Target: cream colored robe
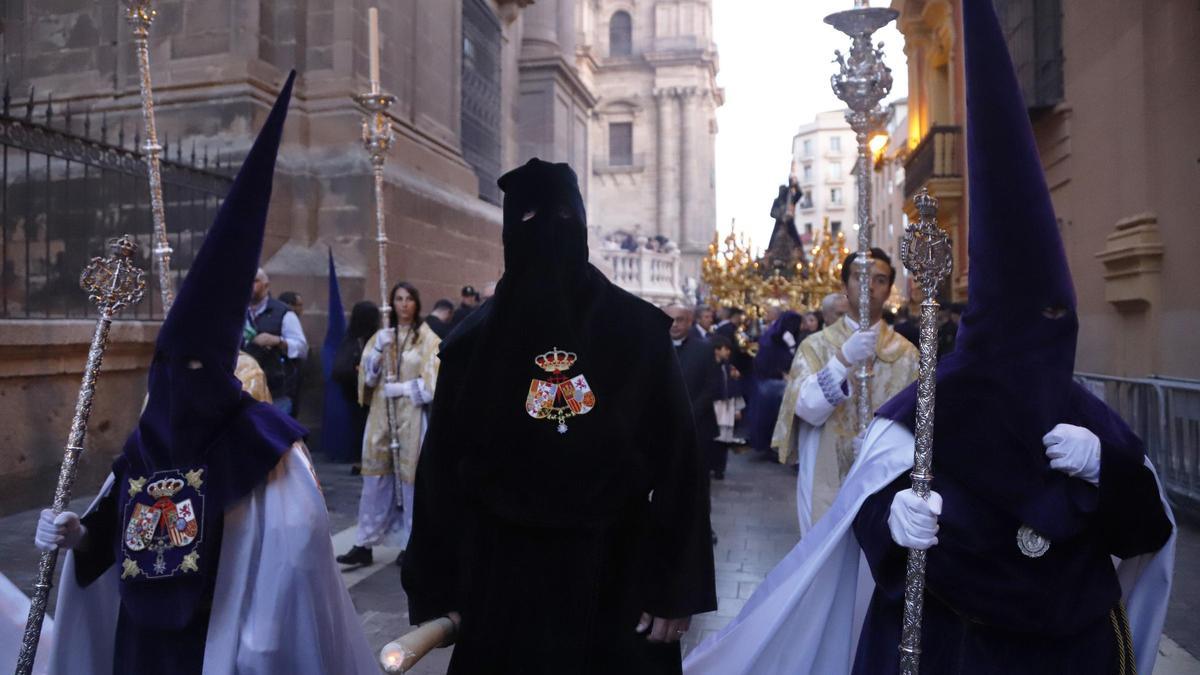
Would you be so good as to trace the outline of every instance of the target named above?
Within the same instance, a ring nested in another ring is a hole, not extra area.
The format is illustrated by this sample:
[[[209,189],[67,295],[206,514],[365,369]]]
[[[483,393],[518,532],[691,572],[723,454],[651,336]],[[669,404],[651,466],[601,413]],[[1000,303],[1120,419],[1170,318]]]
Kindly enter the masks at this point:
[[[386,376],[386,361],[378,386],[372,387],[367,385],[364,362],[360,360],[359,375],[359,401],[363,404],[371,402],[363,441],[362,476],[381,476],[394,474],[399,482],[413,484],[425,424],[424,417],[425,407],[418,405],[405,396],[394,400],[400,446],[396,457],[391,457],[385,398],[382,384]],[[423,322],[419,327],[416,341],[412,339],[410,332],[402,329],[393,347],[404,345],[399,360],[398,382],[421,378],[426,391],[433,395],[439,366],[438,353],[441,339]],[[378,332],[372,336],[363,349],[364,359],[375,348]]]
[[[772,446],[778,449],[780,463],[800,463],[797,490],[797,507],[802,534],[830,507],[855,458],[853,440],[857,432],[857,378],[853,368],[845,369],[849,397],[832,407],[822,396],[816,384],[817,374],[830,364],[857,326],[844,317],[823,330],[805,339],[799,346],[787,379],[787,384],[772,440]],[[881,320],[875,360],[871,366],[871,401],[873,409],[877,409],[917,378],[920,352],[907,340]],[[797,415],[797,403],[812,410],[813,422],[806,421]],[[831,369],[842,371],[841,364],[834,364]]]
[[[255,359],[246,352],[239,351],[238,357],[235,368],[235,376],[241,381],[243,389],[258,401],[269,403],[274,402],[267,386],[265,373]]]

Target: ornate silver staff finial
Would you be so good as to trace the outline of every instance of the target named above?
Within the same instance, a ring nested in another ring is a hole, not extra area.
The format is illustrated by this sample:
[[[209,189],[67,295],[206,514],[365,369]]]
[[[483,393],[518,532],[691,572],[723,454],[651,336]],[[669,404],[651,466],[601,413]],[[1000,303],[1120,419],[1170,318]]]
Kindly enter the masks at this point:
[[[840,70],[831,77],[831,85],[835,93],[848,107],[845,118],[856,134],[858,157],[856,168],[858,237],[858,254],[854,262],[859,274],[858,315],[859,331],[870,329],[869,259],[873,225],[871,221],[871,157],[868,143],[871,133],[885,125],[891,113],[880,108],[879,103],[890,92],[892,85],[891,70],[883,63],[882,44],[877,48],[872,46],[871,35],[898,16],[898,12],[887,8],[870,8],[864,0],[856,0],[854,9],[838,12],[825,17],[824,21],[853,39],[848,59],[840,51],[835,51],[835,60]],[[857,424],[859,434],[863,433],[872,416],[870,396],[870,372],[865,361],[857,370]]]
[[[127,0],[126,17],[133,35],[140,76],[139,80],[143,117],[146,128],[146,139],[142,147],[147,167],[155,245],[153,250],[164,316],[173,302],[173,285],[170,275],[170,263],[172,251],[166,232],[160,157],[162,149],[158,142],[150,70],[148,40],[150,27],[157,14],[150,0]]]
[[[900,243],[900,259],[920,285],[922,290],[919,349],[920,359],[917,395],[916,435],[911,489],[924,499],[930,492],[937,361],[937,289],[952,269],[951,241],[937,223],[938,201],[923,188],[913,198],[919,217],[907,227]],[[910,549],[906,571],[904,610],[900,647],[901,657],[901,672],[905,675],[917,675],[919,671],[920,643],[926,560],[926,551]]]
[[[133,258],[139,247],[127,234],[110,242],[111,256],[107,258],[93,258],[81,274],[80,283],[81,288],[88,293],[89,300],[99,308],[102,316],[106,315],[111,316],[125,307],[140,301],[145,292],[145,272],[133,265]]]
[[[913,198],[918,214],[918,220],[909,224],[900,242],[900,257],[903,264],[913,275],[922,289],[925,299],[936,298],[938,286],[951,270],[952,262],[949,236],[938,226],[936,217],[939,200],[929,195],[926,188],[922,188]]]
[[[111,255],[106,258],[93,258],[81,274],[80,285],[100,312],[89,350],[52,506],[55,515],[61,513],[69,503],[91,411],[98,376],[113,316],[123,308],[141,301],[145,291],[145,273],[132,262],[138,246],[128,234],[110,242]],[[58,554],[57,550],[42,552],[39,560],[38,573],[16,668],[16,675],[28,675],[32,671]]]
[[[374,178],[376,233],[378,257],[381,324],[387,330],[392,309],[388,296],[387,252],[388,240],[385,224],[383,174],[388,151],[395,139],[387,109],[397,100],[394,96],[382,92],[377,81],[372,81],[371,91],[357,95],[353,98],[366,112],[362,125],[362,142],[371,160]],[[389,449],[394,453],[399,452],[400,446],[394,399],[385,398],[389,438]],[[398,346],[394,342],[385,355],[385,383],[397,381]]]

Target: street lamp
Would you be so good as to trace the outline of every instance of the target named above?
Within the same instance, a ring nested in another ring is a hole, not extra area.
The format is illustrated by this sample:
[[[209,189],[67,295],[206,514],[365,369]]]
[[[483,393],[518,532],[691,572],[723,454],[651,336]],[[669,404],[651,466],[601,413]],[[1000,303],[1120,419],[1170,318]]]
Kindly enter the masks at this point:
[[[885,132],[878,132],[871,136],[868,144],[870,151],[872,157],[877,160],[884,152],[889,142],[889,135]]]

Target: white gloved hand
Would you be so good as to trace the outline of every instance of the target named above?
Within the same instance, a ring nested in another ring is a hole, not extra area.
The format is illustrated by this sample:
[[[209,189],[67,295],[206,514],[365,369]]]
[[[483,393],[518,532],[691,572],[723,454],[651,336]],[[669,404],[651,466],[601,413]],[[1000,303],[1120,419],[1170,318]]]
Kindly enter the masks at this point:
[[[788,347],[794,349],[796,346],[796,341],[794,337],[791,332],[784,332],[781,339]]]
[[[376,334],[375,348],[381,351],[385,349],[394,342],[395,337],[394,332],[391,328],[387,328],[380,331]]]
[[[842,346],[841,355],[849,364],[855,364],[863,362],[874,356],[878,337],[878,329],[873,329],[866,331],[855,331]]]
[[[79,516],[73,512],[65,511],[55,516],[51,509],[43,509],[40,514],[35,537],[35,546],[42,551],[52,551],[59,548],[72,549],[79,545],[86,533],[86,527],[81,524]]]
[[[1098,486],[1100,475],[1100,439],[1086,428],[1073,425],[1060,423],[1042,438],[1046,449],[1046,454],[1050,461],[1050,467]]]
[[[409,396],[409,389],[407,382],[391,382],[384,385],[384,394],[386,398],[396,399]]]
[[[937,520],[942,511],[942,499],[937,492],[931,490],[927,500],[923,499],[910,489],[904,489],[896,494],[891,505],[888,524],[893,541],[902,547],[920,550],[928,549],[938,543],[937,534],[939,528]]]

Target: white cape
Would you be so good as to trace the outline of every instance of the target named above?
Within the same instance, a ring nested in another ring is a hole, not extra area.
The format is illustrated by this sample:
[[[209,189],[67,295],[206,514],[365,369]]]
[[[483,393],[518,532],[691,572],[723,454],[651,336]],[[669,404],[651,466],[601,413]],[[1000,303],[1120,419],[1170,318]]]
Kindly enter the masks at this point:
[[[307,675],[380,673],[380,669],[365,636],[361,623],[335,564],[325,503],[302,445],[297,442],[262,483],[225,513],[219,565],[206,641],[203,675],[272,675],[280,673]],[[50,667],[50,673],[111,674],[118,607],[118,564],[84,589],[75,583],[73,554],[68,552],[62,570]],[[111,488],[111,475],[101,494]]]
[[[831,508],[770,573],[737,616],[718,633],[695,648],[683,662],[686,675],[759,675],[773,673],[832,675],[850,672],[867,605],[875,585],[851,526],[864,500],[912,468],[914,442],[912,434],[902,425],[880,417],[869,426],[863,448]],[[1119,562],[1118,571],[1135,646],[1139,673],[1153,673],[1173,575],[1175,533],[1160,551]],[[1175,521],[1160,487],[1160,496],[1173,526]]]

